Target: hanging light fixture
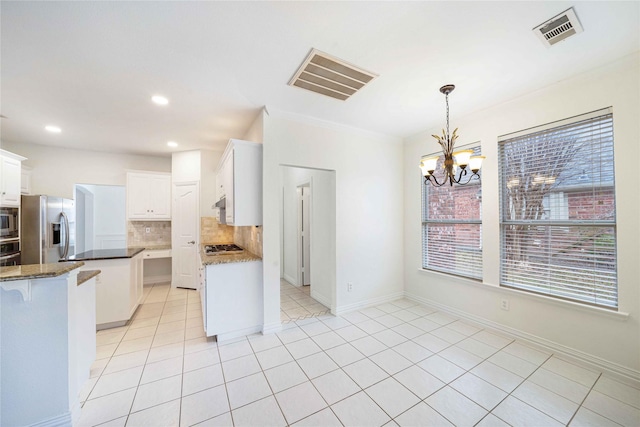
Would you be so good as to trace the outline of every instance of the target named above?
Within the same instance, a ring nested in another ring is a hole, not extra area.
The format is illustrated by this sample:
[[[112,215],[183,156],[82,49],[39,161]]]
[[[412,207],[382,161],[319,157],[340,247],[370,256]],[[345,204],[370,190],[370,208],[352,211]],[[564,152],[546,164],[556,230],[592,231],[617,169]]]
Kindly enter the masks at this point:
[[[474,179],[480,179],[479,173],[484,156],[472,156],[474,150],[462,150],[453,152],[455,142],[458,137],[456,128],[451,135],[449,129],[449,108],[448,95],[455,89],[454,85],[450,84],[441,87],[439,91],[445,95],[446,103],[446,132],[443,128],[442,136],[432,135],[438,142],[442,148],[444,159],[443,165],[444,175],[441,183],[434,174],[439,157],[433,157],[422,159],[420,165],[423,174],[425,179],[424,183],[430,182],[434,186],[439,187],[448,182],[451,186],[455,183],[461,185],[465,185],[469,183]],[[458,168],[461,170],[456,178],[456,174]],[[471,174],[467,171],[470,170]]]

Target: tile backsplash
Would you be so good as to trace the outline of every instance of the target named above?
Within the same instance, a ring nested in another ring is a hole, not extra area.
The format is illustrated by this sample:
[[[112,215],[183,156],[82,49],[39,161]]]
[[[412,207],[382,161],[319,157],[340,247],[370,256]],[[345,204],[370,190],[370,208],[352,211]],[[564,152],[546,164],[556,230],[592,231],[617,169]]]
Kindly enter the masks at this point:
[[[128,246],[142,246],[171,245],[171,221],[127,221],[127,242]],[[150,229],[150,233],[146,233],[146,228]]]
[[[234,227],[220,224],[217,221],[215,217],[200,217],[201,225],[201,238],[200,240],[202,244],[217,243],[230,243],[234,242]]]
[[[243,226],[241,227],[235,227],[234,238],[234,242],[238,245],[261,257],[263,256],[262,245],[262,226]]]
[[[201,217],[201,243],[206,244],[229,243],[234,243],[261,257],[262,257],[262,226],[247,226],[237,227],[219,224],[215,217]]]

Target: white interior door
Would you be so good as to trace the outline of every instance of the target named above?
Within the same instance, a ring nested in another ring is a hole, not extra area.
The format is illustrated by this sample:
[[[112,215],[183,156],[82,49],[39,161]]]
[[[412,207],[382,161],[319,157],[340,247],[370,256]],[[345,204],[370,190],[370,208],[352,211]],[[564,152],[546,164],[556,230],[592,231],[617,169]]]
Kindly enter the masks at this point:
[[[174,275],[173,286],[182,288],[197,289],[198,281],[197,263],[199,236],[199,191],[197,183],[174,184],[174,215],[172,219],[172,225],[174,237],[172,247],[173,267]]]
[[[300,186],[298,189],[298,212],[299,260],[299,284],[303,286],[310,285],[310,271],[311,273],[310,259],[310,186]]]

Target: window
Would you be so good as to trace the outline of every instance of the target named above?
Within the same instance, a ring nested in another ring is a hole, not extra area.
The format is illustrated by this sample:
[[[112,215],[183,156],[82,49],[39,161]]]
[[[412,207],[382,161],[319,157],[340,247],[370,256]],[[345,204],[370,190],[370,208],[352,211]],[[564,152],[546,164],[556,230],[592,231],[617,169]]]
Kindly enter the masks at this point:
[[[542,127],[499,138],[501,196],[501,285],[608,308],[617,308],[616,237],[613,151],[613,120],[610,108]]]
[[[435,187],[430,184],[422,184],[423,268],[482,280],[482,236],[481,213],[481,189],[480,180],[474,180],[470,183],[463,186],[455,184],[451,186],[447,184],[440,187]],[[465,148],[474,150],[474,155],[480,155],[479,143]],[[443,155],[438,162],[438,170],[442,167]]]

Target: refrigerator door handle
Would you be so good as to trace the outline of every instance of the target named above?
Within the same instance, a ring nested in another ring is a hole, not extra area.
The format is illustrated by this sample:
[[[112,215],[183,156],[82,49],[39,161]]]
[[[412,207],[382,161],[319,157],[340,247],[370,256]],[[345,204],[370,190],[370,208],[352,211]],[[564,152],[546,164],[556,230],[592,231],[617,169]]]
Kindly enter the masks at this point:
[[[64,244],[64,251],[62,255],[61,253],[61,259],[66,259],[68,255],[69,247],[70,244],[69,223],[66,213],[62,212],[61,211],[61,216],[64,220],[64,228],[63,232],[65,241]]]

